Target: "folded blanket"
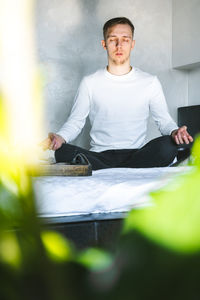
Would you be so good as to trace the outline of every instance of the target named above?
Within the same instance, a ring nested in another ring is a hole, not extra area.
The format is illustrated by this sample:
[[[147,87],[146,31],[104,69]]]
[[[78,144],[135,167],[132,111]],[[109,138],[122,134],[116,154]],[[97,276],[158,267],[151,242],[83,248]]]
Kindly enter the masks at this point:
[[[178,167],[174,168],[168,167],[162,168],[148,168],[144,169],[122,168],[116,168],[93,171],[93,177],[61,177],[63,176],[42,177],[34,178],[33,180],[38,210],[38,214],[43,217],[71,216],[76,215],[81,215],[98,213],[127,212],[133,207],[138,208],[147,205],[151,205],[151,199],[149,196],[149,192],[162,187],[177,176],[191,170],[191,167]]]

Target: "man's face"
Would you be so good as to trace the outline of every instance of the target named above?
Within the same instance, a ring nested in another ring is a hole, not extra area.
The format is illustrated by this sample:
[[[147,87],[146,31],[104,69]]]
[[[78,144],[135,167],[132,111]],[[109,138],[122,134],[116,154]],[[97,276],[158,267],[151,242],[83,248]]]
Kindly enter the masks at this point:
[[[119,25],[115,25],[108,29],[105,42],[103,39],[102,44],[103,48],[107,50],[108,56],[108,60],[116,65],[121,65],[129,61],[130,57],[131,50],[134,48],[135,41],[133,40],[131,28],[128,24],[117,24]]]

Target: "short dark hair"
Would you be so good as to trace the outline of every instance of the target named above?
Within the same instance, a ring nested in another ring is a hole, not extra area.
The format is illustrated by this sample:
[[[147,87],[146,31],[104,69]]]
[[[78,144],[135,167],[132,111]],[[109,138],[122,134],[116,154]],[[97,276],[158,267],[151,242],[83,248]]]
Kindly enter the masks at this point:
[[[106,36],[108,29],[115,25],[120,24],[127,24],[131,27],[132,35],[133,37],[134,35],[134,29],[135,29],[133,24],[132,23],[128,18],[124,17],[115,17],[117,18],[113,18],[109,20],[104,24],[103,28],[103,32],[104,40],[106,40]]]

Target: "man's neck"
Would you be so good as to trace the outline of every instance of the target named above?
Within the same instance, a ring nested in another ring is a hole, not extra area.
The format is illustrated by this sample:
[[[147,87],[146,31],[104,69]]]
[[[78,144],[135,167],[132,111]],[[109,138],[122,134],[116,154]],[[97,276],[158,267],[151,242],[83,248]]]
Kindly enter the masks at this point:
[[[121,76],[119,75],[124,75],[128,73],[132,70],[132,66],[131,68],[130,64],[118,65],[114,65],[109,63],[107,67],[108,72],[114,75]]]

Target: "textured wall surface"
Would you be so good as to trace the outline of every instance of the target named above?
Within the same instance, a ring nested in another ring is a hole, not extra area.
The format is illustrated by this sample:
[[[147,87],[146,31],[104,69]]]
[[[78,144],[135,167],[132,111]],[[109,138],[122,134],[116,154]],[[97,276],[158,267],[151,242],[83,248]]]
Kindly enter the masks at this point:
[[[46,132],[58,130],[67,118],[70,112],[75,94],[81,79],[85,75],[93,72],[99,68],[105,67],[107,62],[106,53],[101,46],[100,42],[102,38],[102,27],[105,21],[112,17],[121,16],[126,16],[132,20],[136,29],[135,33],[136,45],[132,55],[132,65],[140,68],[143,70],[157,75],[161,82],[164,90],[171,115],[176,119],[177,111],[177,106],[182,106],[187,104],[188,88],[188,71],[173,70],[171,67],[172,55],[172,0],[122,0],[124,1],[114,0],[110,2],[106,0],[37,0],[36,13],[36,21],[38,52],[44,79],[44,88],[46,120]],[[89,125],[87,121],[85,129],[74,143],[85,147],[89,147]],[[149,122],[148,139],[160,135],[151,118]]]
[[[200,68],[195,68],[197,69],[191,70],[190,69],[189,74],[188,87],[189,85],[188,92],[188,105],[200,105]]]
[[[173,13],[173,67],[186,66],[192,64],[200,64],[200,36],[199,32],[200,24],[200,0],[173,0],[172,15]]]

